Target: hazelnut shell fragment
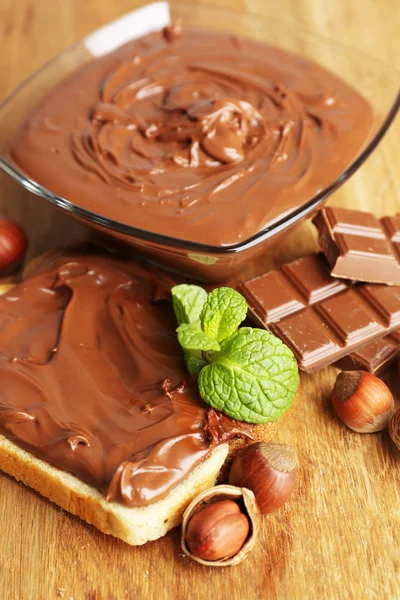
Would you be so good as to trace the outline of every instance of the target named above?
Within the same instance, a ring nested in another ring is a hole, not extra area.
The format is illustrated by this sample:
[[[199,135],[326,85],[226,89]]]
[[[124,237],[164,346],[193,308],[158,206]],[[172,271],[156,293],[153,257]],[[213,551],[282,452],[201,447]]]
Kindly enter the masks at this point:
[[[183,516],[181,540],[181,546],[185,555],[202,564],[208,566],[215,566],[219,567],[232,566],[238,564],[245,559],[254,546],[258,537],[260,528],[260,513],[253,493],[249,489],[226,485],[218,485],[204,492],[195,498],[187,508]],[[239,503],[242,511],[248,519],[250,524],[249,535],[241,548],[235,555],[217,560],[205,560],[199,557],[193,555],[187,543],[187,532],[190,521],[195,514],[207,504],[222,500],[232,500]]]
[[[398,449],[399,451],[400,449],[400,407],[392,416],[389,423],[389,434],[392,440]]]

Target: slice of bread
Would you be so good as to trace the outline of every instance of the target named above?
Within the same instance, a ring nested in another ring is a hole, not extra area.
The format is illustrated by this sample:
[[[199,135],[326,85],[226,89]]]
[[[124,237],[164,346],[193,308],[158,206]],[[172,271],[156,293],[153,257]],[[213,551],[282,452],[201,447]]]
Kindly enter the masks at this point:
[[[214,484],[228,455],[229,445],[225,443],[215,448],[207,459],[202,462],[179,484],[164,498],[145,507],[135,508],[127,507],[115,502],[108,502],[103,494],[93,487],[83,482],[73,475],[55,467],[19,447],[4,436],[0,435],[0,470],[29,486],[62,508],[80,517],[103,532],[115,536],[132,545],[140,545],[163,536],[172,528],[180,524],[182,515],[188,504],[199,494]],[[0,285],[0,296],[13,287],[13,283],[3,281]]]
[[[172,528],[180,524],[184,510],[195,497],[213,485],[219,476],[225,478],[232,458],[248,441],[238,438],[215,448],[207,459],[202,462],[179,484],[163,499],[144,507],[137,508],[124,506],[115,502],[108,502],[103,494],[93,487],[85,483],[70,473],[63,471],[36,457],[29,452],[24,450],[0,434],[0,470],[12,476],[64,509],[80,517],[103,532],[114,536],[132,545],[140,545],[163,536]],[[255,427],[255,437],[259,440],[270,440],[275,432],[286,418],[286,413],[280,421]],[[30,262],[25,272],[25,276],[45,258],[51,257],[53,253],[48,253]],[[3,280],[0,286],[0,295],[6,292],[13,286],[12,282]]]
[[[213,485],[228,454],[229,446],[225,443],[215,448],[210,455],[192,471],[186,479],[179,484],[164,498],[145,507],[135,508],[124,506],[115,502],[108,502],[103,494],[93,487],[83,482],[73,475],[57,468],[25,451],[3,436],[0,436],[0,469],[32,488],[62,508],[80,517],[103,532],[115,536],[132,545],[140,545],[163,536],[172,528],[180,524],[183,512],[190,502],[199,494]]]

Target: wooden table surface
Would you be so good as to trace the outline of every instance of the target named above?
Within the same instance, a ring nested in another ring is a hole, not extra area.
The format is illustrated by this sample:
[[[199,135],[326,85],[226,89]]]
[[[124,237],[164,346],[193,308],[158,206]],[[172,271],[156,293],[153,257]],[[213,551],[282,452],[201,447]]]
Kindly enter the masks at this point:
[[[386,432],[364,436],[347,430],[334,416],[329,399],[336,373],[335,369],[328,368],[312,376],[301,375],[301,395],[291,416],[275,437],[276,441],[291,443],[298,449],[301,465],[299,484],[295,493],[284,509],[264,519],[262,535],[256,550],[244,563],[230,570],[205,568],[184,558],[179,549],[179,531],[175,530],[161,540],[136,549],[99,532],[5,475],[0,476],[0,600],[42,600],[61,598],[79,600],[228,598],[232,600],[271,599],[400,599],[400,453],[395,449]],[[43,62],[90,31],[141,4],[136,0],[39,0],[0,0],[0,96],[4,96]],[[280,17],[349,41],[392,64],[398,64],[398,32],[400,28],[399,0],[214,0],[213,4],[232,6]],[[400,211],[400,122],[399,118],[378,149],[356,175],[331,200],[336,204],[372,209],[380,214]],[[84,238],[87,232],[84,228],[23,190],[4,175],[0,175],[0,212],[21,222],[29,234],[31,256],[53,246]],[[316,240],[310,224],[306,222],[276,247],[269,262],[277,264],[316,249]]]

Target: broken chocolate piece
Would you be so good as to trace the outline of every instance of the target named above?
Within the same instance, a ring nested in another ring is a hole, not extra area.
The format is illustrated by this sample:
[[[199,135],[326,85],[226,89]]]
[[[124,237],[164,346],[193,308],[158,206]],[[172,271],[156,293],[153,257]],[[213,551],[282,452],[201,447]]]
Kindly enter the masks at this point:
[[[377,376],[380,376],[389,371],[392,367],[400,353],[400,331],[398,330],[392,334],[379,339],[344,357],[335,363],[336,367],[344,371],[360,370],[367,371]]]
[[[400,215],[391,217],[387,216],[379,219],[371,213],[336,207],[328,207],[320,210],[313,221],[319,232],[319,244],[331,267],[331,274],[336,277],[359,281],[392,285],[400,285]]]

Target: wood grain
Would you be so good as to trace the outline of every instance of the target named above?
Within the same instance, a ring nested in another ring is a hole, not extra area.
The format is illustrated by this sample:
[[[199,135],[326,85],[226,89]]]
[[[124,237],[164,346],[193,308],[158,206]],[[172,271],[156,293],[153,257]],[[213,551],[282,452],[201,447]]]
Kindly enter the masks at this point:
[[[42,600],[61,598],[78,600],[227,598],[231,600],[274,599],[301,600],[400,599],[400,518],[399,477],[400,455],[386,434],[363,435],[350,432],[333,415],[329,399],[336,372],[330,367],[313,376],[302,375],[300,397],[291,417],[276,435],[276,440],[293,444],[298,449],[301,465],[299,485],[291,500],[281,511],[264,519],[262,536],[258,547],[247,561],[230,570],[211,570],[191,562],[181,554],[178,543],[179,531],[172,531],[165,539],[134,549],[100,533],[4,475],[0,475],[0,598],[6,600]],[[92,0],[37,1],[29,0],[0,0],[0,94],[5,95],[43,62],[90,31],[140,4],[137,0],[96,1]],[[398,32],[400,28],[400,12],[397,0],[332,0],[269,0],[219,0],[212,3],[281,17],[352,43],[392,64],[398,61]],[[388,135],[364,166],[332,199],[333,203],[375,210],[379,214],[400,211],[400,179],[397,174],[400,155],[400,123],[398,119]],[[87,230],[0,175],[0,211],[22,223],[30,234],[30,256],[56,245],[84,238]],[[265,268],[316,249],[315,233],[307,222],[291,233],[262,261]]]

